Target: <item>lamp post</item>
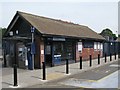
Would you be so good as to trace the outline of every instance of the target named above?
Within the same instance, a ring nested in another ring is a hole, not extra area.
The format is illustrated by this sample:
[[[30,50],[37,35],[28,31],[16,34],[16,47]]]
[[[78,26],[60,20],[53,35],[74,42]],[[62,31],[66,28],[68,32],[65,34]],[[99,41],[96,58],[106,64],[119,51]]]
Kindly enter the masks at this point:
[[[17,77],[18,79],[17,74],[17,56],[16,52],[17,48],[17,39],[15,39],[13,38],[14,47],[14,58],[13,71],[14,83],[13,87],[14,86],[17,87],[18,86],[18,82]],[[11,38],[12,37],[13,37],[13,32],[12,30],[10,33]]]
[[[15,51],[14,58],[14,63],[13,67],[14,71],[14,86],[18,86],[17,79],[17,61],[16,48],[17,50],[16,45],[17,41],[15,39],[14,44],[14,53]]]

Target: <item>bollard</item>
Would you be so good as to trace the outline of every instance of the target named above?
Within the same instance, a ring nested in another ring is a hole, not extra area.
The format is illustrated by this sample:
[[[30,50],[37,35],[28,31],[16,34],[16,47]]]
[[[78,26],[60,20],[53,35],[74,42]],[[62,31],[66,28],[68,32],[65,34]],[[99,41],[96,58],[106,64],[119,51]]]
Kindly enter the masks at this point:
[[[80,69],[82,69],[82,56],[80,56]]]
[[[18,86],[17,81],[17,64],[14,64],[13,69],[14,67],[14,86]]]
[[[46,80],[46,68],[45,70],[46,66],[45,68],[45,62],[42,62],[43,66],[43,80]]]
[[[4,52],[4,67],[7,67],[6,62],[6,57]]]
[[[115,61],[116,59],[116,52],[115,54]]]
[[[106,53],[105,55],[105,64],[107,62]]]
[[[98,64],[100,64],[100,54],[98,54]]]
[[[66,59],[66,74],[69,74],[69,66],[68,59]]]
[[[112,61],[112,56],[110,52],[110,61]]]
[[[90,68],[92,65],[92,56],[90,54]]]

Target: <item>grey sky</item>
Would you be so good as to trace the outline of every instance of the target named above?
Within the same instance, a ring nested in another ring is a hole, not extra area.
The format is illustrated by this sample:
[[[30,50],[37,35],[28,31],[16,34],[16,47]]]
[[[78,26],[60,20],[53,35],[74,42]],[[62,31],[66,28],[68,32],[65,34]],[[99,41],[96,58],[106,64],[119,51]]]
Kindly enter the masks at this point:
[[[1,24],[0,22],[0,27],[7,27],[10,22],[17,11],[21,11],[30,13],[35,14],[41,16],[49,17],[52,18],[59,19],[67,21],[69,21],[80,24],[80,25],[84,25],[89,27],[98,33],[100,33],[103,29],[108,28],[110,28],[114,33],[118,32],[118,3],[116,2],[18,2],[5,2],[0,4],[2,4],[2,12],[0,12],[2,16],[2,20],[0,19],[2,22]]]

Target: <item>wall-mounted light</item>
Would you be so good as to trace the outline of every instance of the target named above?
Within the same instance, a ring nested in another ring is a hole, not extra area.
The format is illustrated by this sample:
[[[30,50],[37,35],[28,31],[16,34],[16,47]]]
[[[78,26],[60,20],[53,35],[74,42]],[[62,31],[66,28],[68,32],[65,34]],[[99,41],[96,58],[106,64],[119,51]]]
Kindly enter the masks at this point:
[[[113,45],[113,43],[110,44]]]
[[[16,34],[18,34],[18,30],[16,30]]]
[[[79,42],[83,41],[81,40],[80,38]]]
[[[13,36],[13,31],[10,31],[9,34],[11,36]]]

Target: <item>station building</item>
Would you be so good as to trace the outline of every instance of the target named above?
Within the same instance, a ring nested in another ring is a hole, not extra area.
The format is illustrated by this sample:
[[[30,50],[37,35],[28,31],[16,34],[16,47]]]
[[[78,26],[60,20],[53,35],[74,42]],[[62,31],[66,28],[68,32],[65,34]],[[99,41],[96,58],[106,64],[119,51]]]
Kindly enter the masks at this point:
[[[118,54],[118,58],[120,58],[120,37],[118,37],[116,41],[118,42],[118,47],[117,48]]]
[[[102,58],[103,54],[103,41],[105,41],[105,39],[100,35],[99,35],[88,27],[70,22],[59,20],[49,18],[35,15],[18,11],[17,11],[14,17],[8,27],[7,30],[4,35],[3,40],[3,46],[4,52],[7,62],[7,66],[12,66],[14,63],[16,58],[17,62],[17,64],[19,68],[26,68],[30,69],[33,67],[37,69],[42,67],[42,62],[45,62],[47,66],[52,66],[64,64],[66,59],[69,59],[69,62],[75,62],[79,61],[81,55],[84,61],[89,59],[89,55],[92,55],[92,58],[97,58],[97,57],[99,53]]]

